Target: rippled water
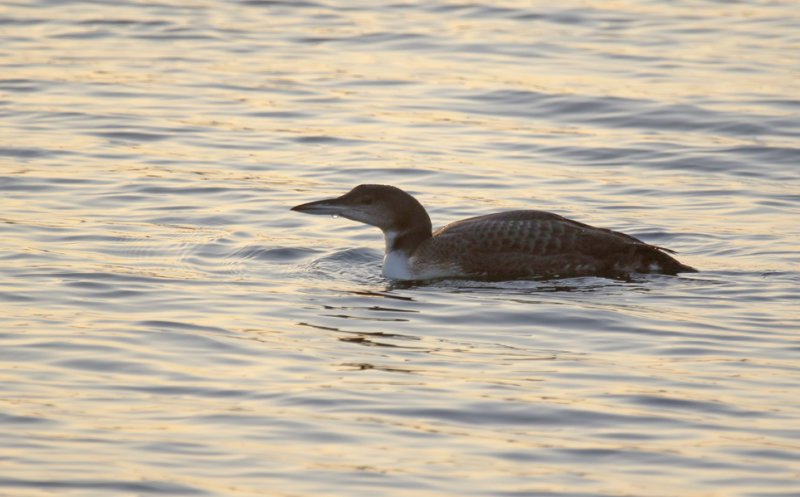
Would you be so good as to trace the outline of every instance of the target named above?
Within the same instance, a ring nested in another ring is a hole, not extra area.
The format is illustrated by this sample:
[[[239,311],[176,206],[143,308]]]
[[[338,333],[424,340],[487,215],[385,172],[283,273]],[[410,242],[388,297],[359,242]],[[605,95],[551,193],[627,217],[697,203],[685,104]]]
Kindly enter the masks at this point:
[[[0,6],[0,260],[0,495],[482,495],[790,496],[800,494],[800,223],[800,15],[795,2],[653,2],[638,0],[546,3],[356,2],[7,2]],[[380,277],[383,242],[379,230],[340,219],[306,216],[287,210],[295,204],[340,194],[364,181],[394,184],[413,192],[430,211],[435,227],[468,216],[515,208],[545,209],[678,250],[680,260],[702,270],[698,274],[491,283],[452,281],[400,286]]]

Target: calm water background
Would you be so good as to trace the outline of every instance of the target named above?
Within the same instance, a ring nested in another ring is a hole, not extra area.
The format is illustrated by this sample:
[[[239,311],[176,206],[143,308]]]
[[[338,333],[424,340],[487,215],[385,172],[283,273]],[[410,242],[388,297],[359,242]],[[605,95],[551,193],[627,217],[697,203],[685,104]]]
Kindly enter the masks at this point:
[[[800,490],[800,12],[795,1],[716,1],[404,2],[139,1],[117,2],[3,2],[0,15],[0,495],[434,496],[798,496]],[[396,184],[419,196],[437,227],[464,217],[515,208],[546,209],[681,251],[679,259],[703,271],[677,277],[643,276],[627,282],[595,278],[497,283],[446,281],[421,286],[395,285],[379,276],[383,245],[379,230],[351,222],[288,212],[292,205],[342,193],[363,181]]]

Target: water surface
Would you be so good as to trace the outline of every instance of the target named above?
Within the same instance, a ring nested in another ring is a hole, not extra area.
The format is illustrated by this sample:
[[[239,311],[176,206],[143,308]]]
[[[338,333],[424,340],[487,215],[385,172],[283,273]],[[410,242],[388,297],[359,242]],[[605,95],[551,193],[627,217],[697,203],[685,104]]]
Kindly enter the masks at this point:
[[[0,260],[0,495],[481,495],[787,496],[800,494],[800,342],[798,334],[800,181],[799,18],[795,2],[518,2],[208,2],[12,2],[0,7]],[[422,285],[395,284],[379,275],[383,248],[379,230],[347,221],[289,212],[292,205],[337,195],[365,181],[398,185],[420,198],[437,227],[465,217],[521,207],[548,210],[680,251],[679,260],[702,270],[696,274],[508,282],[440,281]]]

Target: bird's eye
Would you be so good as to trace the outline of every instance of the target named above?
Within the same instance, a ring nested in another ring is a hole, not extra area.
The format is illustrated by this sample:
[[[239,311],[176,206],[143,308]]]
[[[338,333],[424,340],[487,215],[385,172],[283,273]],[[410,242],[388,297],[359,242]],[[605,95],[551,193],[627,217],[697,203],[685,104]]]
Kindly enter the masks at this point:
[[[369,205],[373,203],[373,198],[369,197],[362,199],[362,203],[365,205]]]

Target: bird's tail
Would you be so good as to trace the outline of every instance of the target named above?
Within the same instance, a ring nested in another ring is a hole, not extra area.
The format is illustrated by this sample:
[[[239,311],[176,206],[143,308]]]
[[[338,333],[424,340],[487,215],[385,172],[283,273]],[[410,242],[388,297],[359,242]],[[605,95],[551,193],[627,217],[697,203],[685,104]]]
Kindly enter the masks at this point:
[[[675,251],[661,247],[650,245],[642,245],[639,249],[639,254],[641,257],[641,272],[654,272],[672,275],[680,273],[699,272],[694,268],[680,262],[671,255],[676,253]]]

